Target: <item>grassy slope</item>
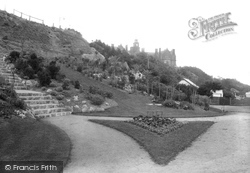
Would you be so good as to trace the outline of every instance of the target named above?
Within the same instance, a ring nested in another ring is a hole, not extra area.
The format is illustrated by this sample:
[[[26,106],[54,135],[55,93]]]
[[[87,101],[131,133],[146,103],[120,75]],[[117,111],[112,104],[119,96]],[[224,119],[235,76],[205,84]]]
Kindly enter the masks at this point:
[[[204,133],[207,129],[213,125],[213,122],[191,122],[186,124],[182,127],[176,130],[161,137],[156,134],[149,131],[140,127],[124,122],[120,121],[100,120],[89,120],[91,121],[117,130],[124,133],[132,138],[148,152],[154,162],[161,165],[165,165],[175,158],[178,153],[182,151],[189,146],[190,146],[193,141],[199,136]]]
[[[106,91],[108,91],[112,92],[114,96],[114,100],[118,103],[119,106],[115,107],[109,109],[104,112],[94,113],[88,113],[88,115],[109,116],[133,116],[141,114],[145,114],[146,115],[148,110],[160,110],[164,112],[164,116],[173,117],[186,117],[207,116],[211,116],[218,115],[218,113],[211,111],[205,111],[197,107],[196,111],[192,111],[178,110],[169,108],[153,106],[147,106],[147,103],[150,103],[150,98],[146,96],[144,96],[140,94],[129,94],[125,92],[109,86],[105,84],[90,78],[84,76],[80,73],[69,68],[64,67],[66,66],[61,65],[61,70],[60,72],[66,75],[66,77],[72,80],[79,80],[80,82],[84,87],[86,89],[90,86],[96,86]]]
[[[9,161],[63,161],[65,166],[66,165],[69,155],[71,147],[71,143],[69,137],[60,129],[55,126],[45,122],[39,121],[32,119],[23,119],[15,117],[9,120],[4,120],[0,119],[0,137],[1,141],[0,146],[0,160]]]

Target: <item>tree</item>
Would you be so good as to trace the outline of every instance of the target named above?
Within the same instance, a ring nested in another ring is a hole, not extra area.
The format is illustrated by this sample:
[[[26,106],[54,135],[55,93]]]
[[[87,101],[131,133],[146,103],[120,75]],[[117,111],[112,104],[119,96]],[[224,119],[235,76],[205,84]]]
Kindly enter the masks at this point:
[[[199,87],[197,91],[197,93],[201,95],[205,95],[209,97],[212,97],[212,93],[213,95],[212,91],[220,90],[224,88],[222,86],[219,82],[209,81],[207,82],[206,82]]]

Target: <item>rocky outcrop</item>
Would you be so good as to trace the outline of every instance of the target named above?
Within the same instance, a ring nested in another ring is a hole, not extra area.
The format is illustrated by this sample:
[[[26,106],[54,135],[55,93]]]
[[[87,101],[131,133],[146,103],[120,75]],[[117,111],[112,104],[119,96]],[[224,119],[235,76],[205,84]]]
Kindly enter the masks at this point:
[[[82,54],[92,54],[91,49],[87,41],[83,39],[80,33],[72,29],[67,29],[65,30],[53,27],[49,27],[45,25],[26,20],[19,17],[0,10],[0,48],[1,52],[8,53],[13,50],[20,51],[35,51],[39,55],[44,57],[67,56],[81,57]]]

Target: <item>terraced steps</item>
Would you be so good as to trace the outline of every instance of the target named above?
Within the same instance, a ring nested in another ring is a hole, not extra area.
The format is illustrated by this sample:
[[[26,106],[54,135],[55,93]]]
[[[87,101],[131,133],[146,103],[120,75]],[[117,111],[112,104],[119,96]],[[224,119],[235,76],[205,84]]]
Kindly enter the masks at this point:
[[[65,105],[59,104],[58,100],[54,100],[51,95],[46,94],[41,92],[31,91],[33,90],[27,90],[27,86],[23,83],[21,82],[23,81],[19,76],[15,74],[13,79],[13,75],[12,73],[7,67],[4,63],[3,59],[1,57],[0,60],[0,75],[4,77],[6,81],[10,84],[14,84],[14,88],[19,97],[19,98],[23,99],[28,106],[32,109],[35,117],[44,118],[46,117],[59,116],[71,115],[71,110],[63,106]]]

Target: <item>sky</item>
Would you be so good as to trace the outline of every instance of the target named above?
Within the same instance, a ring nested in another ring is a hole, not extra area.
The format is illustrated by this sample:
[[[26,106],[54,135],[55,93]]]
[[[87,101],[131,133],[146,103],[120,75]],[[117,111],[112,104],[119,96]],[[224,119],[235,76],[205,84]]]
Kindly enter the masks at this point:
[[[236,79],[241,82],[250,85],[250,70],[249,65],[250,51],[250,24],[249,20],[250,12],[247,0],[235,1],[237,0],[219,0],[221,1],[211,0],[207,1],[201,0],[177,0],[173,1],[167,0],[69,0],[44,0],[40,1],[28,0],[0,0],[0,9],[13,13],[13,9],[17,10],[40,19],[43,19],[46,25],[59,27],[60,24],[62,28],[72,28],[82,33],[83,38],[90,42],[98,39],[107,44],[121,45],[131,47],[135,39],[138,39],[141,48],[144,48],[146,52],[154,52],[156,48],[175,50],[177,61],[177,66],[189,66],[198,67],[208,74],[214,77],[231,78]],[[188,37],[188,33],[191,29],[188,24],[190,19],[200,17],[207,19],[230,11],[230,20],[238,25],[234,27],[234,33],[222,36],[210,41],[204,41],[205,39],[192,40]],[[19,12],[14,13],[20,16]]]

